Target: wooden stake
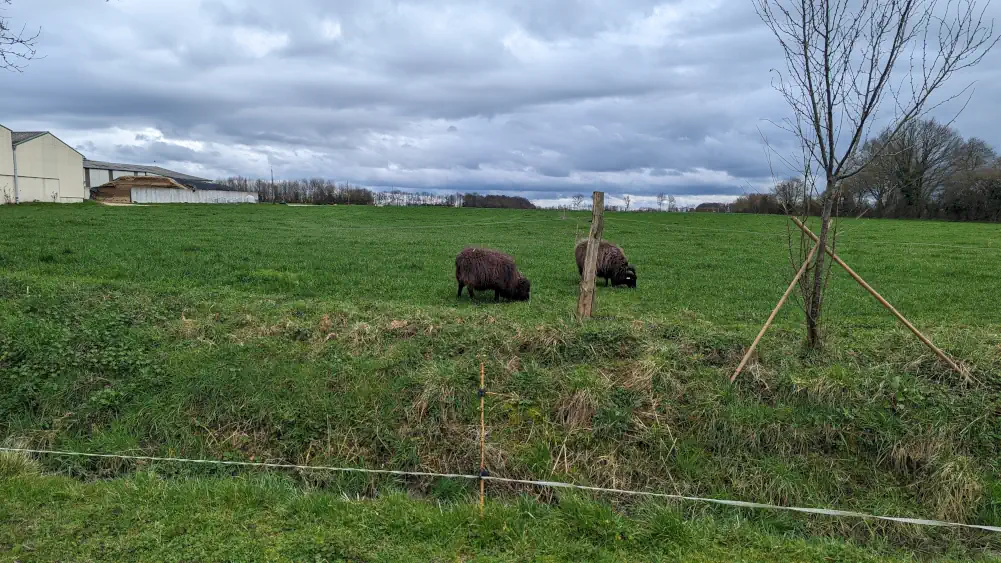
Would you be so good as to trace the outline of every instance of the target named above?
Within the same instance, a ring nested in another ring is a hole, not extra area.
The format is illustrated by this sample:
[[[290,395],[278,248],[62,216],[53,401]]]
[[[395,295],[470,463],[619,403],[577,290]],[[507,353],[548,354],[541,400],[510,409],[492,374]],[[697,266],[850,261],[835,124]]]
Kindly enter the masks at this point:
[[[849,275],[875,298],[942,360],[969,382],[970,375],[940,349],[936,346],[899,312],[884,298],[840,258],[831,250],[830,246],[826,246],[826,251],[829,256],[846,271]],[[796,217],[791,217],[792,221],[808,236],[816,243],[819,239],[813,232]]]
[[[480,517],[482,518],[484,514],[485,502],[485,481],[483,478],[485,470],[485,366],[481,361],[481,369],[480,405],[481,422],[480,435],[480,451],[481,455],[480,472]]]
[[[593,198],[592,219],[587,243],[586,254],[577,311],[579,319],[590,318],[592,314],[594,301],[597,259],[603,228],[604,192],[594,191]]]
[[[771,325],[778,312],[784,304],[811,263],[818,247],[815,245],[811,250],[803,264],[784,293],[751,345],[748,349],[739,365],[730,379],[732,384],[745,367],[757,346],[765,333]]]

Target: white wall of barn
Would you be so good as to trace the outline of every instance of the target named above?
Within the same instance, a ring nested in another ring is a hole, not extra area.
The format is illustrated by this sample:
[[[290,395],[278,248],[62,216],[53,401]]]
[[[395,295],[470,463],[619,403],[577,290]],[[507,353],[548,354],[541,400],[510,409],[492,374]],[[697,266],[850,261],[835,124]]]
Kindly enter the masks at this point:
[[[132,203],[147,203],[151,204],[168,203],[258,203],[258,194],[254,192],[247,192],[212,190],[197,190],[162,188],[140,187],[132,187]]]
[[[11,131],[0,125],[0,205],[9,202],[13,202],[14,194],[13,153],[12,146]]]
[[[46,134],[14,147],[13,155],[16,160],[18,198],[21,203],[30,201],[72,203],[81,202],[88,198],[83,171],[83,156],[50,134]]]
[[[102,169],[88,168],[86,171],[88,183],[88,187],[98,187],[111,181],[110,171]]]

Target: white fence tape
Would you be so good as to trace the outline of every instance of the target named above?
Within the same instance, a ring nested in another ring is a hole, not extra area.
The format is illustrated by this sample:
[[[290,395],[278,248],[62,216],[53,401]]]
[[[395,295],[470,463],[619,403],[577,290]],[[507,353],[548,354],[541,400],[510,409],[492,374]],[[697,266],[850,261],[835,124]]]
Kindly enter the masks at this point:
[[[563,488],[631,495],[638,495],[669,499],[710,503],[745,508],[781,510],[840,517],[884,520],[918,525],[931,526],[970,528],[996,532],[1001,532],[1001,527],[958,523],[935,520],[903,517],[882,516],[850,511],[832,509],[783,506],[752,502],[722,499],[717,499],[661,493],[586,486],[561,482],[521,480],[496,477],[484,477],[484,479],[501,482],[559,488]]]
[[[852,511],[818,508],[781,506],[754,502],[696,497],[673,494],[588,486],[562,482],[513,479],[501,477],[427,472],[303,465],[259,462],[226,461],[116,454],[101,454],[63,451],[0,447],[0,452],[43,455],[59,455],[94,458],[107,458],[142,461],[192,463],[213,465],[342,472],[425,477],[452,478],[475,480],[482,479],[493,482],[629,495],[708,503],[742,508],[780,510],[837,517],[881,520],[916,525],[975,529],[993,532],[1001,532],[1001,527],[959,523],[927,519],[875,515]]]

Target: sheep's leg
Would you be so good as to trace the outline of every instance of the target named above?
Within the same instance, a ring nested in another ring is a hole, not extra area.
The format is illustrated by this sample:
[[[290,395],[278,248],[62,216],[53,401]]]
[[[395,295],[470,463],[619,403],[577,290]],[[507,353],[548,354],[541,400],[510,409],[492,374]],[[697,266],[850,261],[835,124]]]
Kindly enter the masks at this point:
[[[469,295],[471,300],[475,297],[474,292],[472,286],[468,286],[467,289]]]
[[[499,290],[496,290],[495,288],[495,302],[499,302],[500,297]]]
[[[608,287],[609,285],[609,278],[605,278],[605,287]]]
[[[457,298],[461,298],[462,292],[464,287],[464,283],[462,281],[458,281],[458,289]]]

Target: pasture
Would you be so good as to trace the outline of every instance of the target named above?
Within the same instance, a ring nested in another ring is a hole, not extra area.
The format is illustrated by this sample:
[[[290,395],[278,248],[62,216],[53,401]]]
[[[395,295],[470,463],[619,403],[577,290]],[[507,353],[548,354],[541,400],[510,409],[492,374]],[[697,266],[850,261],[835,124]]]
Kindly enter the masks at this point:
[[[0,443],[57,449],[468,473],[479,468],[477,384],[481,360],[487,365],[488,464],[491,474],[803,506],[817,506],[1001,526],[1001,302],[998,295],[1001,231],[994,225],[862,220],[843,220],[838,253],[938,345],[970,368],[978,383],[966,387],[846,275],[835,269],[827,305],[827,348],[816,353],[803,350],[802,311],[789,303],[759,347],[759,360],[732,386],[727,379],[792,276],[784,218],[740,215],[607,213],[604,237],[622,246],[638,273],[638,289],[598,287],[594,321],[573,321],[578,279],[573,256],[574,240],[587,234],[589,213],[423,208],[247,206],[0,206],[0,429]],[[216,516],[226,497],[264,495],[280,515],[306,490],[322,508],[292,510],[310,524],[317,514],[351,511],[323,494],[381,498],[356,516],[360,526],[377,508],[445,530],[469,519],[475,483],[298,473],[259,489],[252,471],[49,456],[36,469],[76,479],[31,476],[0,459],[13,493],[0,502],[0,517],[22,524],[0,531],[0,546],[45,546],[64,557],[38,530],[117,535],[124,551],[134,539],[120,522],[94,531],[83,514],[94,505],[171,503],[160,517],[183,527]],[[491,502],[525,533],[518,538],[453,539],[456,551],[474,553],[488,545],[499,557],[544,555],[526,544],[547,522],[561,531],[550,548],[577,557],[644,558],[688,545],[708,553],[726,536],[752,550],[736,556],[767,559],[779,545],[793,558],[858,557],[851,542],[888,557],[902,550],[969,555],[1001,547],[1001,539],[982,533],[686,505],[652,508],[632,500],[491,485]],[[454,256],[466,244],[489,246],[512,254],[533,288],[529,302],[494,304],[491,292],[455,299]],[[603,519],[621,528],[621,546],[580,542]],[[214,500],[191,522],[193,486]],[[447,513],[409,502],[399,494],[453,504]],[[52,522],[18,505],[63,506]],[[672,533],[655,534],[658,521]]]

